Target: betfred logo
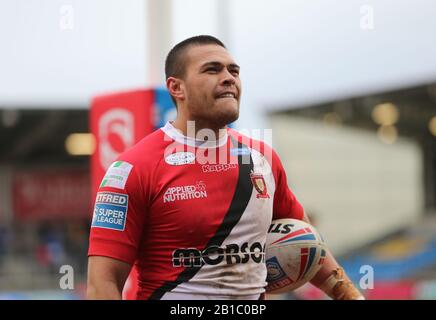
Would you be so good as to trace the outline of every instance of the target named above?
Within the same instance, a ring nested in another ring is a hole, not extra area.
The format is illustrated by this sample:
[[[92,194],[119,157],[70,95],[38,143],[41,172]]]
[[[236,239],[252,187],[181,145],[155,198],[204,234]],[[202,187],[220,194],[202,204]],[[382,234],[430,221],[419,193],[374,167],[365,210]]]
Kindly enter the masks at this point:
[[[203,181],[199,181],[194,185],[180,186],[172,187],[168,188],[163,197],[164,203],[173,202],[181,200],[187,200],[194,199],[207,198],[207,194],[206,187],[205,183]]]
[[[265,261],[265,245],[263,245],[259,242],[255,242],[250,245],[246,242],[240,246],[237,244],[229,244],[224,247],[214,246],[210,246],[202,251],[195,248],[180,248],[173,251],[173,267],[200,267],[205,264],[210,265],[217,265],[224,262],[226,264],[244,264],[249,262],[250,260],[256,263],[261,263]]]
[[[94,209],[94,213],[91,228],[97,228],[95,227],[109,229],[120,231],[124,231],[126,222],[128,203],[128,195],[110,192],[98,192]]]
[[[116,205],[125,206],[127,205],[127,202],[128,196],[124,194],[120,194],[109,192],[99,192],[96,198],[96,202],[101,203],[107,203]]]

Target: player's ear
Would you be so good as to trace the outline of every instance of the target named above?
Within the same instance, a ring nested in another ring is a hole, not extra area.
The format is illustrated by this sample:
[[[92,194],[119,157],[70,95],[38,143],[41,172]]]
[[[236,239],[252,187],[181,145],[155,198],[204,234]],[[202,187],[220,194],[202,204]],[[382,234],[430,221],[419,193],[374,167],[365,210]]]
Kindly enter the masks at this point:
[[[169,77],[166,82],[167,88],[170,94],[177,100],[184,100],[185,98],[185,92],[184,87],[183,80],[173,77]]]

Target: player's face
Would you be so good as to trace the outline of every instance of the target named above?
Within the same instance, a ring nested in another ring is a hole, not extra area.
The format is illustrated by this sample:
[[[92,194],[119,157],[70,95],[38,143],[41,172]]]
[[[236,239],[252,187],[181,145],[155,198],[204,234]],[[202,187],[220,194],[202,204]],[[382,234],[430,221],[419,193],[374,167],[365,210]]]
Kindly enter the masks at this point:
[[[241,82],[239,76],[239,67],[234,61],[226,49],[217,45],[203,45],[201,46],[193,46],[188,49],[185,77],[184,81],[185,93],[185,105],[187,106],[191,120],[197,120],[214,125],[218,127],[222,127],[238,119],[241,90]]]

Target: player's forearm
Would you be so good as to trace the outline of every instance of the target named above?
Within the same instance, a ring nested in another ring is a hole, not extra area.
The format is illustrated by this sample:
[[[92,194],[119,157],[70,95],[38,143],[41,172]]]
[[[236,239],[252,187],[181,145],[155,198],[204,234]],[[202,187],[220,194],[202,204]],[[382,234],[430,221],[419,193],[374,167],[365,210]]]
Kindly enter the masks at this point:
[[[312,279],[310,282],[314,285],[314,286],[319,287],[324,283],[331,274],[333,270],[338,269],[336,268],[340,267],[336,260],[328,249],[327,250],[326,257],[321,269],[318,272]]]
[[[348,277],[345,272],[337,262],[328,249],[326,258],[322,268],[320,270],[311,281],[312,284],[319,288],[323,291],[331,298],[337,300],[350,300],[365,299]]]
[[[315,286],[319,288],[327,294],[330,298],[337,300],[346,300],[365,299],[347,276],[330,251],[326,248],[326,258],[322,267],[310,282]],[[312,224],[304,211],[303,219],[302,220],[310,224]]]
[[[87,290],[87,299],[94,300],[122,300],[122,293],[117,284],[113,282],[107,281],[102,281],[97,284],[95,283],[88,283]]]

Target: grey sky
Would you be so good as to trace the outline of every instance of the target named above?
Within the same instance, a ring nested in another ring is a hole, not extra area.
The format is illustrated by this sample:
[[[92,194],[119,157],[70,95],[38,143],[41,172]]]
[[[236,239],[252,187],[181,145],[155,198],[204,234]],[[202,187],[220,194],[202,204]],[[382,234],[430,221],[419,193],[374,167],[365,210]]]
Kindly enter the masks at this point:
[[[433,38],[436,31],[436,2],[429,0],[381,0],[377,1],[335,0],[290,1],[286,0],[245,0],[223,1],[230,5],[227,9],[222,7],[222,0],[173,0],[173,44],[191,35],[210,33],[224,38],[238,63],[242,66],[243,94],[241,125],[247,127],[261,123],[263,119],[245,115],[262,112],[268,108],[303,105],[388,89],[436,81],[436,43]],[[0,62],[0,105],[52,106],[67,105],[86,107],[91,96],[106,91],[128,89],[147,86],[146,6],[142,0],[95,0],[91,1],[79,0],[5,0],[0,3],[0,37],[1,41]],[[74,28],[65,30],[59,26],[65,14],[65,5],[71,5],[74,10]],[[367,12],[367,7],[374,11],[374,29],[361,29],[361,22]],[[225,11],[229,15],[223,18]]]

